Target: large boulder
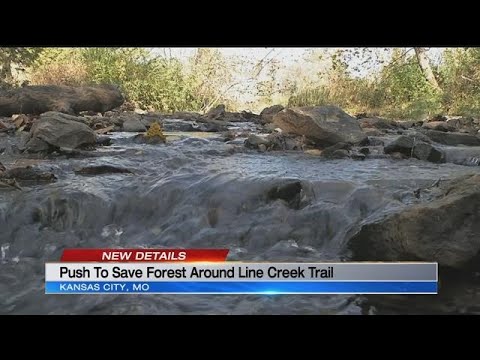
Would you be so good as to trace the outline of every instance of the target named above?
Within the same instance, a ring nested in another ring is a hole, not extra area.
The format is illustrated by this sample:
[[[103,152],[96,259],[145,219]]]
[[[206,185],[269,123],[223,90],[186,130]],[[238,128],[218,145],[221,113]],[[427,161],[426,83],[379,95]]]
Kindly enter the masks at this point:
[[[400,136],[384,148],[384,152],[387,154],[400,153],[408,157],[414,157],[421,160],[428,161],[436,163],[440,163],[445,162],[444,159],[443,153],[431,145],[415,138],[411,136]]]
[[[460,268],[468,264],[478,256],[480,249],[480,175],[470,175],[446,184],[437,189],[437,198],[430,203],[407,207],[399,212],[387,215],[370,223],[365,224],[361,229],[350,241],[349,245],[356,260],[380,261],[413,261],[417,260],[438,262],[440,266],[447,266],[455,268]]]
[[[260,114],[262,124],[267,124],[272,122],[273,120],[274,115],[283,110],[285,108],[281,105],[273,105],[262,110]]]
[[[55,111],[73,114],[77,114],[83,111],[101,112],[105,112],[120,106],[124,102],[124,98],[117,86],[107,85],[84,87],[77,87],[50,85],[36,85],[12,89],[4,91],[0,89],[0,116],[10,116],[14,114],[40,114],[50,111]]]
[[[96,139],[94,131],[81,121],[83,119],[57,112],[48,112],[43,114],[33,125],[30,131],[30,137],[26,145],[26,151],[33,152],[47,151],[51,149],[62,148],[74,149],[90,145],[95,145]]]
[[[349,115],[339,108],[334,106],[319,106],[317,107],[301,107],[284,109],[276,114],[273,119],[275,125],[282,129],[285,132],[304,136],[311,141],[320,146],[329,146],[341,142],[359,144],[367,141],[367,137],[359,126],[357,119]]]
[[[424,133],[433,141],[441,144],[453,146],[459,145],[480,146],[480,138],[474,135],[462,133],[455,133],[445,132],[433,130],[428,130]]]

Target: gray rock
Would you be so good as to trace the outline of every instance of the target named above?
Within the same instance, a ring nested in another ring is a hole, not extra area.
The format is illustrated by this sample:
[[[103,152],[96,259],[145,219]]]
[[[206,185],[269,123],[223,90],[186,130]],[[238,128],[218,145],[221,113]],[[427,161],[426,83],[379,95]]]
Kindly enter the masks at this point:
[[[351,148],[351,144],[345,143],[338,143],[336,144],[331,146],[324,149],[321,154],[322,157],[332,159],[344,158],[348,158],[349,156],[349,151]]]
[[[267,148],[271,145],[271,141],[263,137],[256,135],[252,134],[246,139],[244,143],[247,148],[255,149],[259,149],[260,144],[261,145],[265,146],[265,148]]]
[[[421,160],[433,162],[440,163],[444,162],[444,158],[443,153],[431,145],[426,143],[411,136],[401,136],[395,140],[386,146],[385,145],[384,152],[387,154],[400,153],[407,157],[414,157]]]
[[[73,149],[89,145],[95,145],[96,138],[94,131],[81,121],[72,120],[72,116],[57,112],[49,112],[41,116],[33,125],[30,131],[30,138],[26,145],[26,151],[33,152],[46,151],[53,147],[54,148],[64,147]]]
[[[365,154],[358,152],[352,152],[351,154],[350,152],[350,157],[354,160],[360,160],[362,161],[366,159],[366,154]]]
[[[164,119],[162,123],[162,128],[164,131],[168,131],[172,132],[173,131],[183,132],[206,131],[208,127],[205,124],[192,121],[183,120],[179,119]]]
[[[382,136],[383,134],[383,132],[382,131],[375,128],[363,128],[363,130],[366,136],[370,137],[371,136]]]
[[[349,115],[339,108],[334,106],[320,106],[316,107],[301,107],[285,109],[277,113],[273,119],[274,123],[285,132],[304,136],[318,145],[323,146],[327,146],[335,144],[339,142],[346,142],[354,144],[359,144],[364,142],[368,139],[365,134],[359,126],[357,119]]]
[[[49,150],[50,149],[50,145],[44,141],[40,139],[35,137],[28,141],[26,145],[26,151],[35,153],[38,152],[45,152]]]
[[[432,145],[421,142],[416,144],[415,145],[413,152],[414,157],[418,158],[418,159],[435,163],[441,163],[445,162],[443,153],[434,147]]]
[[[285,108],[281,105],[273,105],[262,110],[260,114],[262,124],[267,124],[272,123],[274,115],[283,110]]]
[[[461,132],[474,134],[478,128],[478,122],[474,119],[470,117],[463,117],[459,116],[451,117],[450,116],[445,118],[448,125],[454,127],[457,131]]]
[[[476,259],[480,250],[480,175],[470,175],[453,181],[444,185],[437,189],[436,199],[427,204],[415,205],[404,208],[399,212],[387,215],[372,222],[364,224],[361,229],[350,241],[349,246],[353,252],[355,260],[384,261],[413,261],[417,260],[438,262],[440,266],[459,268],[467,265]]]
[[[421,121],[409,120],[397,120],[396,122],[397,126],[403,129],[408,129],[416,127],[419,127],[423,125],[423,122]]]
[[[445,132],[453,132],[457,129],[453,126],[444,121],[432,121],[430,122],[425,122],[422,126],[422,128],[433,130],[435,130]]]
[[[270,143],[270,149],[275,150],[288,150],[286,151],[295,150],[302,150],[305,144],[305,137],[274,132],[276,133],[268,134],[267,138]]]
[[[127,119],[127,120],[123,122],[123,131],[130,132],[144,132],[147,130],[145,126],[140,120],[136,119]]]
[[[107,165],[99,165],[95,166],[87,166],[77,170],[74,170],[75,174],[86,175],[97,175],[106,174],[123,173],[132,174],[134,173],[130,170],[122,167]]]
[[[350,154],[348,150],[342,149],[338,149],[340,150],[335,150],[330,156],[329,158],[334,159],[340,159],[349,158],[350,156]]]
[[[360,125],[361,128],[366,129],[364,128],[385,129],[395,129],[397,126],[395,121],[377,117],[370,117],[368,118],[363,118],[359,120],[358,121]]]
[[[293,180],[295,181],[290,181],[272,188],[267,192],[267,200],[270,201],[282,200],[291,208],[297,210],[301,208],[301,204],[303,188],[302,183],[297,180]]]
[[[47,182],[53,182],[57,180],[56,176],[52,173],[48,172],[44,172],[30,166],[20,167],[10,169],[0,174],[0,178],[5,179],[13,179],[17,180],[21,182],[24,181]]]
[[[368,140],[368,144],[371,146],[383,146],[384,144],[384,140],[377,137],[371,137],[369,136]]]
[[[460,133],[455,133],[445,132],[433,130],[428,130],[424,133],[433,141],[441,144],[453,146],[460,145],[476,146],[480,146],[480,140],[477,136],[468,134]]]
[[[108,136],[97,136],[96,140],[96,144],[100,146],[110,146],[112,143],[112,141],[110,137]]]

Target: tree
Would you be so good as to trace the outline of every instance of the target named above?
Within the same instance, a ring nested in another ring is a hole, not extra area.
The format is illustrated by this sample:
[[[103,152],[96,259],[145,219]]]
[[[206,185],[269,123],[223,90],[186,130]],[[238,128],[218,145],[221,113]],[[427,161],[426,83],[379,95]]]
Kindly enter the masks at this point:
[[[190,80],[193,84],[195,90],[195,94],[202,104],[201,111],[205,112],[215,106],[219,101],[226,102],[225,95],[236,83],[232,84],[235,70],[233,64],[228,62],[221,52],[217,49],[209,48],[198,48],[195,53],[190,59]]]
[[[12,71],[14,64],[21,67],[21,68],[30,66],[37,58],[43,49],[41,48],[17,47],[4,47],[0,49],[0,83],[12,84],[14,79],[14,75]]]
[[[426,49],[422,47],[416,47],[414,48],[418,63],[423,74],[426,79],[434,89],[440,92],[442,92],[442,90],[439,85],[432,70],[430,65],[429,60],[426,54]]]

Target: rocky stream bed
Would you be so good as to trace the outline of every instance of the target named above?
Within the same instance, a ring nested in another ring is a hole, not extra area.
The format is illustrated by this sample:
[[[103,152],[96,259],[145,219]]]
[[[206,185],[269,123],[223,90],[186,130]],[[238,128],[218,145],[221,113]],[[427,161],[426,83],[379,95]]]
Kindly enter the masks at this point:
[[[0,119],[0,314],[355,314],[480,313],[480,272],[478,264],[480,245],[480,142],[477,120],[461,118],[435,118],[421,122],[352,117],[335,107],[284,109],[279,106],[268,108],[259,115],[248,113],[230,113],[220,106],[205,115],[190,113],[164,114],[115,110],[102,113],[66,114],[52,111],[37,115],[16,115]],[[238,295],[99,295],[61,296],[44,294],[44,262],[58,260],[63,249],[76,247],[161,247],[229,248],[229,260],[290,261],[410,260],[438,261],[440,265],[440,290],[437,296],[276,295],[272,296]]]

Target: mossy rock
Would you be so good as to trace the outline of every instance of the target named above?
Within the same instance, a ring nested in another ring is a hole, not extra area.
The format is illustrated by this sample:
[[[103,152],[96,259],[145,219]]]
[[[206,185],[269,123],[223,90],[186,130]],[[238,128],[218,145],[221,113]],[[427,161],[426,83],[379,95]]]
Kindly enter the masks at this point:
[[[156,122],[152,124],[148,130],[145,135],[146,138],[155,138],[157,137],[163,139],[164,143],[166,140],[166,138],[162,131],[160,125]]]
[[[153,144],[157,144],[166,143],[166,137],[163,133],[161,128],[159,124],[155,122],[150,127],[147,132],[143,134],[139,134],[134,137],[134,141],[137,143]]]

